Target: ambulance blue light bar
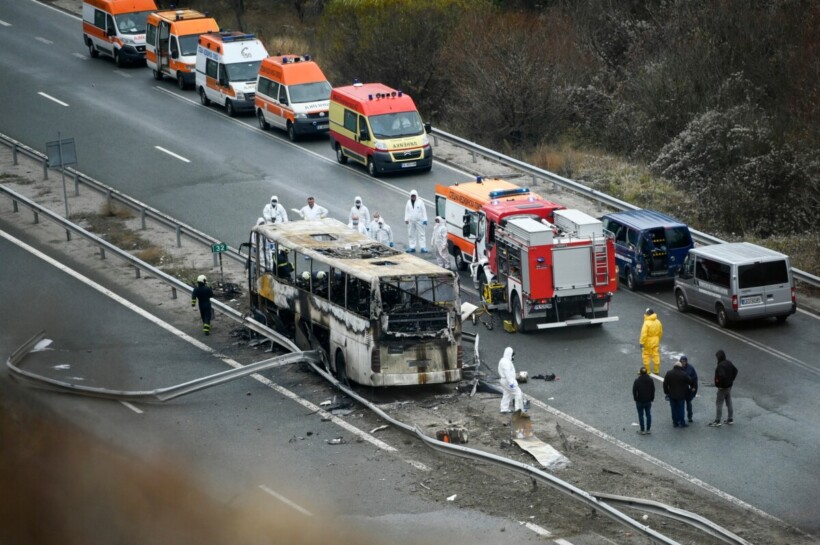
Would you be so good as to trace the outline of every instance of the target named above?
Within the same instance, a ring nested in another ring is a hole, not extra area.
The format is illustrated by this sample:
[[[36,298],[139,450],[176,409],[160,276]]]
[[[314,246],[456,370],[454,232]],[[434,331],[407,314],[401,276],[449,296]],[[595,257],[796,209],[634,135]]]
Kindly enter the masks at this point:
[[[223,42],[233,42],[238,41],[251,40],[256,38],[254,34],[228,34],[227,32],[222,34],[222,38]]]
[[[489,195],[490,198],[493,199],[501,198],[510,196],[523,195],[529,194],[530,191],[529,188],[518,188],[514,189],[500,190],[491,191]]]

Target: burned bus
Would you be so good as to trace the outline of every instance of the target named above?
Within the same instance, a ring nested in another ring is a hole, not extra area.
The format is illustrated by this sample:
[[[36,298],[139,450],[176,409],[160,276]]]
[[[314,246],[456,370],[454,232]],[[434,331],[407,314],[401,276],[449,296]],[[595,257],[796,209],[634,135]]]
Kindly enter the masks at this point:
[[[373,386],[392,386],[458,382],[462,375],[461,318],[458,279],[454,272],[377,242],[334,219],[299,221],[254,226],[249,239],[248,280],[251,308],[256,319],[289,334],[302,349],[321,347],[326,354],[330,368],[343,383],[348,379],[359,384]]]

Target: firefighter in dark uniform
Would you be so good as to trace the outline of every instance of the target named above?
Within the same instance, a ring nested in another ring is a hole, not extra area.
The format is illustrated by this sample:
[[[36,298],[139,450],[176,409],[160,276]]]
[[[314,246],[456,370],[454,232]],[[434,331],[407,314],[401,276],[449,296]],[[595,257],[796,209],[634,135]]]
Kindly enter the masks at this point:
[[[213,296],[213,291],[207,284],[207,279],[205,275],[200,275],[197,279],[197,286],[193,289],[192,296],[192,307],[196,307],[197,301],[199,302],[199,308],[201,317],[203,324],[203,331],[205,335],[209,335],[211,330],[211,324],[212,310],[211,299]]]

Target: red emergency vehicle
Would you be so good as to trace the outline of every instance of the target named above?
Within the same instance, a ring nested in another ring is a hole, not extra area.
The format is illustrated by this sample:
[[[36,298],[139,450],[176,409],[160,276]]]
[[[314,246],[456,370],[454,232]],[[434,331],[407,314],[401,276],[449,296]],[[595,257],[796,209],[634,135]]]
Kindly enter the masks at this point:
[[[487,308],[506,310],[511,313],[516,329],[522,331],[586,324],[597,325],[619,319],[609,315],[611,298],[617,287],[614,242],[604,231],[600,221],[578,210],[556,209],[556,204],[532,196],[525,199],[506,199],[513,190],[522,195],[529,193],[526,188],[490,191],[490,199],[478,211],[477,225],[473,233],[466,214],[462,235],[464,239],[474,234],[474,253],[470,267],[473,280]],[[445,209],[451,203],[444,201]]]

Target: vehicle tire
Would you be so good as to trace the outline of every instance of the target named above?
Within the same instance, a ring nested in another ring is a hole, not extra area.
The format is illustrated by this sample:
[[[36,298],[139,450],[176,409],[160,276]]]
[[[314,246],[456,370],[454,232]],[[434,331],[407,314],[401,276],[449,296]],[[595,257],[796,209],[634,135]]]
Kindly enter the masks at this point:
[[[158,81],[161,81],[163,78],[163,74],[159,71],[154,69],[152,72],[153,78]]]
[[[264,131],[270,129],[270,125],[265,119],[263,111],[260,109],[258,110],[257,111],[257,116],[259,128]]]
[[[211,101],[210,100],[207,96],[205,91],[203,87],[199,87],[199,93],[200,101],[203,106],[209,106]]]
[[[462,252],[459,248],[454,248],[454,259],[456,264],[457,270],[461,271],[465,271],[468,269],[469,265],[464,259]]]
[[[89,40],[88,43],[89,54],[91,58],[98,58],[99,56],[99,52],[96,48],[91,40]]]
[[[180,90],[185,90],[186,87],[185,82],[182,76],[178,74],[177,81],[177,85]]]
[[[722,305],[717,305],[716,310],[717,317],[717,321],[718,325],[722,328],[727,328],[729,324],[728,316],[727,315],[725,309]]]
[[[124,68],[126,63],[125,62],[122,55],[121,56],[120,52],[115,50],[114,55],[114,59],[115,63],[118,68]]]
[[[291,142],[296,142],[298,138],[296,133],[295,131],[295,127],[292,123],[288,122],[287,127],[287,131],[288,137]]]
[[[342,147],[338,144],[336,144],[336,156],[338,163],[343,164],[343,165],[348,163],[348,158],[344,153]]]
[[[374,160],[372,158],[368,158],[367,165],[367,170],[369,175],[373,177],[378,177],[378,172],[377,172]]]
[[[522,309],[520,301],[518,294],[512,294],[511,310],[514,324],[517,331],[522,332],[526,332],[525,322],[522,315]]]
[[[625,271],[626,280],[627,286],[630,291],[635,291],[637,288],[637,281],[631,268],[627,268]]]
[[[348,374],[347,376],[345,356],[341,350],[337,350],[335,358],[335,362],[336,374],[337,380],[344,385],[349,385]]]
[[[688,302],[687,301],[685,295],[682,290],[676,290],[675,294],[675,298],[677,307],[680,312],[687,312],[689,308]]]
[[[225,103],[225,107],[226,113],[229,117],[236,117],[236,111],[234,106],[231,100],[227,99],[226,99]]]
[[[787,315],[779,315],[781,316],[777,316],[776,319],[778,324],[785,324],[789,316]]]

